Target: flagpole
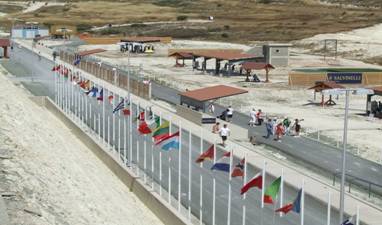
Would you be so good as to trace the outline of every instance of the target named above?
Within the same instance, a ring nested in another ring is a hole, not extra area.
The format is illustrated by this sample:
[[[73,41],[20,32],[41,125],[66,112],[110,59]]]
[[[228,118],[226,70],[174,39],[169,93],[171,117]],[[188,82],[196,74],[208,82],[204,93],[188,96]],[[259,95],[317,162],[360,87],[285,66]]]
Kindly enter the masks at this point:
[[[331,223],[331,192],[328,192],[328,198],[327,213],[327,225],[330,225]]]
[[[243,196],[243,200],[242,213],[243,211],[242,218],[242,225],[245,225],[246,223],[246,193],[244,193]],[[244,156],[244,170],[243,183],[243,187],[247,182],[247,153],[245,153]]]
[[[104,90],[102,94],[103,95],[102,98],[102,120],[103,126],[102,124],[103,132],[103,143],[106,144],[106,130],[105,125],[106,127],[105,109],[105,105],[106,97],[105,99],[106,94],[106,90],[108,94],[109,92],[108,90],[104,88]]]
[[[188,168],[189,166],[188,181],[188,218],[190,222],[191,220],[191,190],[192,184],[191,186],[192,168],[191,160],[192,154],[192,143],[191,145],[192,139],[192,134],[190,129],[189,131],[189,148],[188,146],[189,154],[189,163]]]
[[[129,98],[129,109],[130,113],[129,118],[129,163],[132,170],[132,165],[133,159],[132,161],[133,156],[132,145],[133,140],[132,135],[132,119],[133,115],[132,108],[132,104],[133,104],[130,97]]]
[[[201,172],[200,175],[200,197],[199,220],[199,225],[203,225],[203,177]],[[200,134],[201,134],[200,139],[200,154],[203,154],[203,130],[201,127]],[[200,163],[200,168],[203,169],[203,162]]]
[[[181,121],[179,121],[179,144],[178,161],[178,211],[180,211],[181,205],[181,167],[182,169],[181,164],[182,146],[182,134]]]
[[[264,199],[265,189],[264,191],[265,183],[266,168],[266,164],[267,164],[265,160],[263,162],[262,178],[262,188],[261,192],[262,190],[261,204],[261,208],[264,208]]]
[[[116,151],[115,150],[115,132],[116,134],[115,129],[115,114],[113,111],[112,118],[112,133],[113,131],[112,136],[112,146],[111,144],[112,150]],[[114,100],[116,97],[113,91],[113,107],[112,107],[114,111],[115,106],[114,102],[115,102]]]
[[[87,95],[85,96],[84,97],[85,102],[84,100],[85,108],[85,127],[87,125],[88,121],[88,100],[87,102],[88,96]]]
[[[283,207],[283,203],[284,189],[284,170],[282,167],[281,173],[281,177],[280,192],[280,208]],[[284,217],[283,216],[282,212],[279,213],[280,217]]]
[[[145,133],[143,138],[144,140],[144,144],[143,142],[144,146],[143,145],[144,149],[143,158],[144,164],[144,183],[147,184],[147,178],[146,174],[147,166],[147,161],[146,157],[147,151],[147,137]],[[146,122],[147,111],[147,107],[145,107],[144,110],[144,122]]]
[[[127,118],[123,117],[124,125],[124,161],[123,159],[125,166],[127,165],[127,161],[128,157],[127,156],[127,140],[128,136],[127,135],[127,124],[126,119]]]
[[[162,151],[159,151],[159,185],[160,183],[159,187],[159,191],[161,197],[162,195]],[[160,112],[160,123],[162,123],[162,112]]]
[[[109,146],[107,146],[109,149],[110,145],[111,145],[110,142],[110,118],[108,114],[107,121],[107,126],[108,124],[107,128],[108,138],[107,139],[107,143]]]
[[[118,152],[119,160],[121,160],[121,116],[122,110],[121,108],[118,112]],[[124,102],[124,99],[123,100]]]
[[[137,109],[137,113],[138,117],[136,129],[138,130],[136,132],[138,133],[137,137],[136,152],[136,156],[137,160],[136,167],[137,176],[139,176],[140,172],[139,171],[139,164],[140,160],[138,159],[140,159],[139,154],[139,142],[140,136],[138,131],[140,119],[140,102],[138,102]]]
[[[214,175],[213,177],[213,190],[212,195],[213,199],[212,206],[212,225],[215,225],[216,223],[216,180]],[[216,149],[216,144],[217,142],[215,138],[214,141],[214,150],[213,163],[215,166],[216,160],[216,155],[217,150]]]
[[[57,94],[57,69],[56,71],[57,64],[58,63],[54,62],[54,95],[55,103],[57,104],[58,97]]]
[[[305,201],[304,186],[305,181],[303,180],[302,182],[302,186],[301,191],[302,189],[301,193],[302,191],[301,196],[301,219],[300,217],[301,221],[301,225],[304,225],[304,205]]]
[[[360,215],[359,217],[360,214],[359,211],[360,207],[357,205],[356,218],[356,225],[359,225],[360,221],[359,223],[360,219]]]
[[[151,137],[151,186],[154,192],[155,189],[154,188],[154,143]],[[159,126],[161,126],[161,121],[159,117]],[[155,114],[153,114],[153,118],[155,122]]]
[[[172,178],[171,173],[171,163],[172,159],[171,158],[171,154],[169,150],[168,153],[168,175],[169,173],[168,182],[168,201],[170,204],[171,206],[171,182]],[[169,120],[169,132],[171,135],[171,124],[172,126],[171,117]]]
[[[232,196],[231,189],[231,185],[232,177],[231,175],[232,171],[233,155],[234,151],[235,150],[231,149],[230,157],[229,170],[229,177],[228,200],[228,206],[227,225],[230,225],[231,223],[231,194]]]

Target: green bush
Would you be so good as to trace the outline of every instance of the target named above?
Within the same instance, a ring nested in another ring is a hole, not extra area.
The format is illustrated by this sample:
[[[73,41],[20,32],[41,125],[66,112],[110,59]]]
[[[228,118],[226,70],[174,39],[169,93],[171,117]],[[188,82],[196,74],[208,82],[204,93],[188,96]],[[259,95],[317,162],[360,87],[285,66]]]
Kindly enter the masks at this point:
[[[177,18],[177,21],[183,21],[187,20],[188,17],[185,15],[179,15],[181,16],[177,16],[176,20]]]
[[[80,32],[84,32],[88,31],[93,27],[89,24],[78,24],[77,26],[76,24],[77,31]]]

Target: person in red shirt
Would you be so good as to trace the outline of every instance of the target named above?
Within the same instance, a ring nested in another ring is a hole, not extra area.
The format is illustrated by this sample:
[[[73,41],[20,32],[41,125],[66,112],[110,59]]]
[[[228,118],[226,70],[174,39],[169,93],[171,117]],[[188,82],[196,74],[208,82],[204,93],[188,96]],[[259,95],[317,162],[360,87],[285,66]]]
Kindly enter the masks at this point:
[[[285,131],[283,126],[282,123],[279,123],[276,127],[275,136],[275,140],[277,141],[281,141],[281,137],[284,135],[284,131]]]

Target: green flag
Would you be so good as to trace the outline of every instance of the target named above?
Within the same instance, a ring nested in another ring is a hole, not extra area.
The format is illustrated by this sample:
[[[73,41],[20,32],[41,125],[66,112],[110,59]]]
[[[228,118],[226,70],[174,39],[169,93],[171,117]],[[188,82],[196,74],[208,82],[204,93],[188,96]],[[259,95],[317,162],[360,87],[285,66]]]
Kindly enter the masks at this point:
[[[279,191],[281,183],[281,175],[280,177],[273,181],[269,187],[265,190],[264,199],[264,203],[266,203],[273,204],[273,200],[275,200]]]

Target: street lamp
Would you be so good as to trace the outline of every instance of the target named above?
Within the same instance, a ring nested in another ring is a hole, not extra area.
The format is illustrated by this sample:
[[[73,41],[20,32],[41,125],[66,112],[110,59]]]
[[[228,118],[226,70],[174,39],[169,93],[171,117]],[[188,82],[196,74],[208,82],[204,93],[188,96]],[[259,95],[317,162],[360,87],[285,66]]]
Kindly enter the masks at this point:
[[[328,95],[338,95],[345,94],[346,98],[345,99],[345,106],[344,123],[343,142],[342,163],[341,179],[340,194],[340,222],[344,221],[344,202],[345,190],[346,162],[347,140],[348,120],[349,98],[350,92],[354,95],[364,95],[373,94],[374,92],[373,90],[362,88],[335,88],[337,89],[332,89],[322,90],[323,94]]]

